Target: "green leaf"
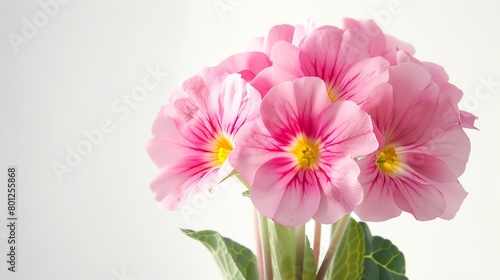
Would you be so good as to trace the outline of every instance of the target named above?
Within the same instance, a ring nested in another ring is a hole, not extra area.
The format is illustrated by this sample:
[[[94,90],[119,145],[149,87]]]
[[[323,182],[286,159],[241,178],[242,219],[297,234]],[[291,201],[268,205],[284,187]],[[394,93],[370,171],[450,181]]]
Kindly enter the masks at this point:
[[[365,237],[365,243],[366,251],[364,257],[364,265],[363,280],[409,280],[405,275],[405,261],[403,253],[399,251],[397,247],[393,245],[391,241],[378,236],[372,237],[371,233],[366,223],[361,222],[359,223],[363,229]]]
[[[365,237],[363,229],[353,218],[350,218],[345,230],[344,234],[339,245],[338,249],[332,265],[327,272],[326,279],[337,280],[350,280],[361,279],[363,272],[365,248]],[[336,223],[332,228],[332,234],[336,227]]]
[[[181,229],[183,233],[190,237],[203,243],[209,250],[215,259],[225,278],[225,279],[238,280],[258,280],[258,270],[256,262],[256,258],[252,251],[228,238],[222,237],[219,233],[210,230],[198,231],[199,232],[185,229]]]
[[[271,253],[273,265],[273,274],[275,280],[303,279],[304,280],[314,280],[316,276],[316,272],[317,266],[315,258],[308,239],[306,237],[306,242],[304,252],[304,262],[302,279],[295,276],[296,270],[296,260],[297,238],[297,228],[288,227],[282,226],[267,219],[271,246]]]

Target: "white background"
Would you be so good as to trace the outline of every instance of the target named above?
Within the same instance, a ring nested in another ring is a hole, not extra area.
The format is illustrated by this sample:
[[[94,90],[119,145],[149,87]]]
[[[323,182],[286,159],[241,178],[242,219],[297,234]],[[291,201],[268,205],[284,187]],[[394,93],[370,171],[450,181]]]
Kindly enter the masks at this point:
[[[494,1],[422,1],[402,0],[360,1],[209,0],[199,1],[69,1],[43,20],[44,10],[38,1],[2,1],[0,5],[0,177],[0,272],[0,279],[87,279],[92,280],[221,279],[218,269],[205,247],[182,234],[177,228],[214,229],[254,249],[251,202],[240,196],[243,187],[231,181],[212,198],[198,197],[189,204],[198,214],[186,215],[159,210],[147,185],[157,171],[144,149],[155,115],[176,87],[203,67],[216,64],[228,55],[244,50],[247,41],[266,32],[274,24],[302,22],[310,17],[318,24],[339,25],[341,17],[375,18],[384,31],[413,44],[419,59],[439,63],[445,67],[454,83],[464,91],[464,108],[479,116],[477,124],[481,131],[468,131],[473,146],[467,170],[460,179],[469,194],[456,218],[450,221],[417,222],[408,214],[387,222],[370,224],[373,233],[390,239],[406,254],[408,278],[427,280],[441,279],[456,280],[496,279],[498,272],[500,194],[499,153],[500,131],[496,123],[499,119],[500,65],[499,5]],[[11,165],[18,166],[18,184],[17,273],[7,272],[7,227],[6,168]],[[63,174],[61,182],[53,170],[53,163],[66,164],[67,147],[74,149],[87,138],[81,132],[96,130],[102,120],[109,120],[113,128],[70,172]],[[147,67],[170,73],[126,114],[115,110],[112,106],[125,106],[123,99],[148,76]],[[24,18],[39,25],[36,31],[23,35]],[[216,2],[228,4],[232,9],[220,14],[213,7]],[[10,42],[13,32],[25,40],[17,45]],[[487,88],[482,80],[495,82]]]

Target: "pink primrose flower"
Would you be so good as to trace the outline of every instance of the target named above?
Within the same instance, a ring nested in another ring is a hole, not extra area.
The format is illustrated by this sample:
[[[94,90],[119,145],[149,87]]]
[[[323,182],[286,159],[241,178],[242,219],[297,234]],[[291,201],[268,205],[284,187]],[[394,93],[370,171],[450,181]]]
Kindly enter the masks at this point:
[[[325,82],[316,77],[306,77],[282,83],[272,88],[263,100],[261,106],[261,118],[244,125],[236,136],[235,141],[236,146],[229,157],[229,161],[251,187],[250,197],[255,207],[265,216],[283,225],[292,227],[302,225],[312,218],[321,223],[332,223],[353,209],[362,199],[362,189],[358,181],[359,169],[352,157],[372,153],[378,146],[372,127],[370,116],[352,101],[339,101],[332,104],[327,94]]]
[[[230,74],[218,68],[208,68],[183,83],[183,89],[174,93],[169,104],[163,107],[159,113],[153,125],[152,132],[154,137],[147,143],[147,152],[160,170],[150,184],[151,189],[161,206],[169,210],[176,210],[182,207],[187,197],[193,194],[213,187],[232,172],[233,168],[229,163],[227,159],[234,147],[234,137],[242,125],[259,117],[259,108],[261,100],[260,94],[237,74]]]
[[[402,41],[390,35],[384,33],[376,23],[372,19],[362,20],[357,20],[350,18],[342,18],[342,28],[347,29],[359,35],[357,38],[356,44],[360,47],[364,47],[368,48],[369,57],[375,57],[380,56],[388,60],[392,66],[397,64],[396,55],[398,50],[403,50],[412,55],[416,52],[411,44]]]
[[[261,71],[252,82],[253,86],[259,90],[264,97],[273,86],[285,81],[290,81],[302,77],[311,76],[320,78],[325,82],[327,95],[333,103],[338,100],[351,100],[358,104],[362,104],[373,87],[380,83],[387,81],[389,63],[382,57],[369,58],[368,49],[364,46],[360,47],[357,43],[360,39],[356,33],[331,26],[324,26],[315,30],[303,39],[298,47],[286,41],[278,41],[272,46],[271,58],[273,65]]]
[[[373,153],[358,161],[361,171],[359,179],[364,189],[363,202],[357,206],[355,211],[361,219],[368,221],[382,221],[398,216],[403,211],[411,213],[418,220],[430,220],[439,217],[445,219],[452,219],[460,207],[467,194],[457,179],[464,172],[470,151],[470,142],[463,130],[453,102],[448,95],[440,93],[440,87],[432,81],[432,76],[424,67],[412,62],[404,62],[390,68],[389,81],[376,87],[363,107],[371,116],[380,147]]]

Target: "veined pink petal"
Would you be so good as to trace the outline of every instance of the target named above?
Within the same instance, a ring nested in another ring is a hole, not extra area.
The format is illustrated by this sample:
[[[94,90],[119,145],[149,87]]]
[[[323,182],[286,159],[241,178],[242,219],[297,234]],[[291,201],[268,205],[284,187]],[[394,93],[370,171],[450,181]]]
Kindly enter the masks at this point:
[[[251,121],[259,117],[259,110],[261,99],[259,92],[242,79],[236,74],[228,75],[220,87],[217,101],[214,105],[214,109],[219,117],[222,131],[230,135],[234,135],[244,123]]]
[[[318,188],[315,184],[316,179],[313,173],[306,170],[296,171],[292,158],[275,158],[261,166],[257,171],[254,182],[250,191],[250,196],[255,207],[264,215],[271,218],[278,223],[285,226],[294,227],[299,226],[309,221],[318,208],[320,197],[320,193]]]
[[[424,68],[414,63],[409,62],[400,64],[391,68],[389,82],[393,88],[393,119],[386,129],[379,127],[379,129],[391,132],[389,136],[386,132],[386,137],[390,137],[391,141],[400,143],[407,145],[415,141],[415,135],[419,135],[425,132],[428,128],[429,123],[436,111],[438,106],[439,94],[437,86],[433,83],[431,83],[430,76]]]
[[[147,150],[153,160],[161,169],[150,185],[151,189],[154,193],[156,198],[166,209],[173,210],[179,209],[190,195],[213,187],[232,172],[233,168],[227,159],[234,147],[233,139],[242,125],[259,117],[260,93],[251,86],[237,74],[229,74],[223,70],[216,68],[206,68],[197,75],[187,80],[183,85],[184,91],[177,91],[171,99],[170,104],[162,108],[153,126],[153,133],[155,137],[148,142]]]
[[[456,125],[446,129],[447,130],[435,130],[433,137],[428,141],[411,150],[414,152],[431,155],[441,160],[447,164],[454,173],[456,177],[460,176],[465,170],[465,166],[468,160],[470,152],[470,140],[460,126]]]
[[[419,220],[430,220],[438,217],[447,218],[453,217],[460,206],[466,194],[462,187],[456,184],[458,178],[464,171],[470,150],[469,140],[463,131],[456,103],[450,95],[440,93],[440,89],[425,68],[412,61],[411,57],[401,52],[400,59],[408,59],[391,68],[388,85],[382,84],[376,87],[363,107],[372,117],[376,128],[383,137],[379,137],[379,150],[358,162],[361,169],[360,181],[365,191],[364,201],[355,209],[362,219],[380,221],[400,215],[397,208],[412,214]],[[377,206],[376,201],[381,201],[384,207]],[[447,77],[441,76],[436,78],[445,81]]]
[[[214,113],[214,109],[212,104],[214,104],[218,97],[217,95],[210,95],[211,91],[215,87],[222,84],[224,80],[229,74],[221,69],[213,68],[204,68],[199,74],[192,77],[186,80],[183,84],[183,88],[188,96],[190,101],[206,116],[212,117]]]
[[[418,220],[425,221],[434,219],[442,215],[446,208],[446,202],[442,193],[432,184],[425,184],[421,182],[417,182],[411,178],[406,176],[403,178],[398,177],[396,182],[397,188],[393,193],[394,200],[397,206],[403,210],[410,213]]]
[[[316,176],[321,187],[321,198],[318,209],[312,218],[321,223],[332,224],[349,212],[353,211],[354,207],[361,202],[363,195],[363,190],[357,179],[359,174],[359,168],[349,155],[335,158],[335,164],[330,167],[325,166],[325,170],[316,171]],[[327,177],[321,180],[320,177]]]
[[[365,103],[362,104],[362,109],[370,115],[375,126],[377,130],[381,129],[385,134],[390,134],[391,125],[393,121],[393,107],[394,109],[393,101],[393,91],[392,86],[388,83],[382,83],[375,87],[374,87],[370,94]],[[379,142],[383,142],[380,139]]]
[[[265,163],[278,156],[283,156],[283,150],[280,145],[267,131],[261,119],[257,119],[244,125],[236,135],[235,140],[235,147],[229,156],[229,161],[234,168],[240,173],[242,177],[249,185],[253,185],[255,174],[260,167]]]
[[[288,145],[292,139],[294,139],[300,131],[308,136],[313,136],[316,128],[317,114],[332,105],[330,100],[329,100],[324,82],[320,79],[315,77],[304,77],[293,81],[281,83],[270,90],[262,102],[261,109],[262,120],[267,129],[272,136],[281,143]]]
[[[380,172],[380,171],[374,163],[377,159],[373,154],[372,156],[366,157],[358,161],[361,171],[359,178],[360,183],[363,185],[364,196],[363,197],[363,202],[355,208],[355,212],[363,221],[384,221],[399,216],[402,211],[395,203],[393,197],[393,191],[396,187],[394,183],[390,177]]]
[[[302,41],[300,45],[300,54],[299,58],[302,70],[306,76],[316,76],[321,78],[327,83],[335,84],[341,72],[353,63],[368,57],[367,49],[357,47],[356,43],[358,35],[348,30],[345,31],[331,26],[330,28],[318,29],[313,32]]]
[[[365,102],[370,92],[368,89],[372,89],[380,83],[387,82],[389,75],[388,69],[390,64],[384,59],[380,57],[375,58],[371,58],[359,61],[349,66],[335,88],[336,88],[338,94],[337,99],[344,100],[350,100],[360,105]]]
[[[188,196],[201,190],[209,189],[215,185],[215,171],[208,163],[198,156],[188,156],[178,159],[177,163],[163,167],[150,184],[150,187],[157,201],[159,201],[161,206],[168,210],[179,210],[184,204],[185,200]]]
[[[314,119],[316,123],[317,129],[314,138],[320,138],[326,150],[333,153],[344,153],[356,156],[360,156],[368,154],[372,152],[378,147],[378,143],[373,133],[373,129],[370,116],[352,101],[337,101],[324,110],[319,116]]]
[[[404,161],[406,166],[410,168],[416,173],[422,176],[424,176],[432,181],[441,182],[443,183],[455,181],[457,177],[446,163],[438,158],[427,154],[420,153],[414,152],[412,149],[410,152],[406,152],[400,153],[401,160]]]

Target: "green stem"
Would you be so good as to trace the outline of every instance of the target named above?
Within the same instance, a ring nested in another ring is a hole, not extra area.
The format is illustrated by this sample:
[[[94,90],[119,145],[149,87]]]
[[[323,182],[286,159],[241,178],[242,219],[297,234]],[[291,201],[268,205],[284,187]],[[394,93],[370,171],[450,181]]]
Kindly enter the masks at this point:
[[[326,272],[329,267],[333,262],[334,257],[346,228],[350,218],[350,212],[340,219],[331,240],[330,245],[323,261],[317,275],[316,280],[322,280],[325,276]]]
[[[322,224],[318,222],[315,222],[314,237],[313,253],[317,264],[318,262],[319,264],[319,259],[321,240],[321,236]]]
[[[255,232],[257,248],[258,272],[259,270],[259,279],[264,279],[264,267],[263,252],[261,244],[262,244],[261,231],[260,233],[259,216],[258,212],[254,207],[254,214]]]
[[[265,280],[273,280],[272,262],[271,257],[270,241],[269,234],[268,223],[267,218],[262,215],[260,215],[260,219],[262,235],[262,242],[264,253],[263,251],[264,258],[264,262]]]
[[[301,280],[303,276],[304,255],[305,239],[305,225],[303,225],[297,228],[297,238],[296,259],[296,279]]]

